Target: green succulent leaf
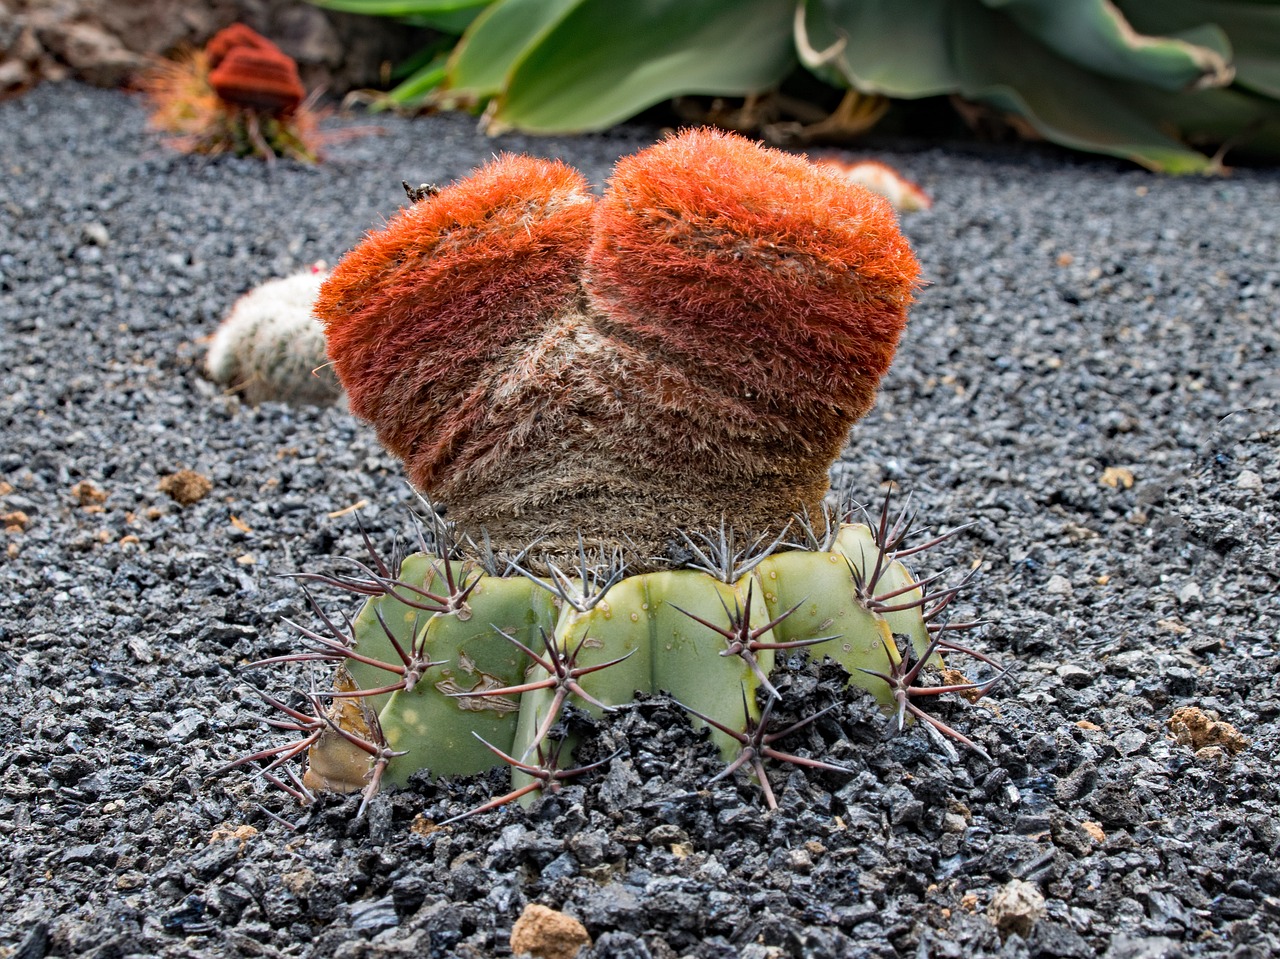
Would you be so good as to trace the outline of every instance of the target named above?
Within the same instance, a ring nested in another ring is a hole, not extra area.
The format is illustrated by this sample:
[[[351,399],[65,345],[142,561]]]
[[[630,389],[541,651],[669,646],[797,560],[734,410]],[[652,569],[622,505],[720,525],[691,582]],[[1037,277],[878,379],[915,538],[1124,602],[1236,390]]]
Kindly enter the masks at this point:
[[[962,78],[954,66],[950,33],[954,14],[954,0],[915,0],[909,16],[904,16],[901,0],[808,0],[795,14],[796,43],[802,63],[815,74],[840,86],[849,86],[864,92],[909,99],[949,93],[959,88]]]
[[[658,102],[680,94],[740,95],[762,91],[778,83],[795,64],[790,35],[793,8],[780,0],[633,0],[622,5],[612,0],[578,0],[514,63],[491,115],[491,130],[515,127],[532,132],[553,133],[600,129],[621,121]]]
[[[419,104],[426,96],[439,87],[445,78],[448,54],[440,54],[417,70],[387,93],[387,99],[392,103],[404,106]]]
[[[504,88],[512,67],[558,23],[579,4],[582,0],[501,0],[490,6],[479,16],[458,45],[448,65],[448,89],[455,95],[478,100],[498,95]]]
[[[1102,76],[1148,84],[1169,91],[1226,85],[1234,73],[1230,65],[1231,45],[1220,28],[1198,31],[1198,44],[1179,37],[1139,34],[1111,0],[981,0],[989,9],[1002,13],[1036,39],[1067,60]]]
[[[1236,85],[1268,97],[1280,99],[1280,4],[1269,0],[1226,2],[1211,0],[1116,0],[1118,4],[1135,28],[1147,32],[1184,35],[1207,24],[1224,31],[1232,47]]]
[[[1065,59],[1021,32],[1015,23],[991,10],[985,18],[971,17],[958,22],[958,64],[966,81],[958,91],[961,96],[1019,114],[1045,138],[1068,147],[1126,158],[1149,168],[1174,173],[1201,172],[1212,168],[1213,160],[1183,144],[1175,127],[1149,111],[1150,94],[1159,92],[1146,85],[1106,78]]]
[[[807,45],[806,66],[816,63],[843,76],[845,83],[861,90],[908,98],[950,93],[1018,115],[1046,139],[1073,148],[1128,158],[1152,169],[1181,173],[1211,169],[1214,161],[1181,142],[1176,122],[1150,110],[1153,102],[1168,104],[1168,98],[1188,95],[1168,93],[1152,84],[1104,76],[1046,46],[1013,18],[979,0],[920,0],[918,13],[899,41],[887,43],[884,37],[893,35],[891,10],[901,10],[896,4],[853,0],[809,0],[803,22]]]
[[[462,34],[471,23],[493,0],[309,0],[316,6],[342,12],[372,16],[394,17],[419,26],[429,27],[450,34]]]

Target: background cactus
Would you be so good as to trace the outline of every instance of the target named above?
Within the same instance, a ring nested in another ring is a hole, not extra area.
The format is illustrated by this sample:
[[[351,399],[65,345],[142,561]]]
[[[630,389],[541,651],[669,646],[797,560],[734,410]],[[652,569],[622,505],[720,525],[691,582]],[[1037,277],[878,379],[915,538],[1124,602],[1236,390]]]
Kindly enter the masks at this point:
[[[276,401],[321,405],[332,403],[341,396],[341,388],[327,361],[323,331],[311,311],[320,287],[328,274],[319,263],[306,270],[285,278],[267,281],[240,298],[213,336],[206,357],[205,370],[214,382],[242,394],[249,403]]]
[[[310,107],[294,61],[269,40],[242,24],[234,24],[215,35],[203,50],[189,51],[175,59],[162,61],[144,78],[143,85],[153,104],[151,123],[155,129],[176,135],[173,144],[185,152],[255,156],[270,161],[279,156],[310,163],[316,161],[319,140],[315,114]]]

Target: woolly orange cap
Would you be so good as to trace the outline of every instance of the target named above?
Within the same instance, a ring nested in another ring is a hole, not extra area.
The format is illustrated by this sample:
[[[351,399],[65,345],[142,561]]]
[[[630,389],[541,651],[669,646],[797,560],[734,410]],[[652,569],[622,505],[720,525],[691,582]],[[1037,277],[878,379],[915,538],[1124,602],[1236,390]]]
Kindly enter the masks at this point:
[[[211,69],[219,65],[230,50],[237,47],[266,50],[279,50],[274,43],[244,24],[235,23],[216,33],[205,46],[206,58]]]
[[[761,146],[735,134],[691,129],[618,162],[597,212],[587,280],[593,303],[622,331],[677,364],[713,371],[784,408],[801,409],[835,405],[855,419],[870,407],[877,382],[890,367],[920,270],[888,202],[801,157]]]
[[[549,318],[580,297],[579,272],[589,240],[593,202],[582,175],[562,163],[505,154],[464,180],[397,213],[382,230],[372,233],[340,262],[322,289],[314,312],[325,323],[329,354],[355,413],[373,422],[384,445],[406,462],[413,483],[429,489],[457,447],[482,421],[498,371],[492,360],[538,335]]]
[[[278,114],[293,112],[305,97],[295,61],[277,49],[263,49],[238,46],[230,49],[209,75],[210,84],[221,99],[230,103]]]

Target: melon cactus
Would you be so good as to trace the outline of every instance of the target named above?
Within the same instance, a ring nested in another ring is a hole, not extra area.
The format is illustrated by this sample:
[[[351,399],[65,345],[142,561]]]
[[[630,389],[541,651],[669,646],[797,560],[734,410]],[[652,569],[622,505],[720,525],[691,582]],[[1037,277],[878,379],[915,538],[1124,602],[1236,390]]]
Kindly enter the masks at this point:
[[[436,776],[475,773],[506,763],[514,769],[513,799],[576,774],[560,721],[569,703],[598,715],[644,692],[672,696],[720,747],[730,772],[752,770],[773,806],[765,759],[837,770],[830,762],[785,752],[781,739],[816,717],[773,729],[774,663],[794,649],[832,658],[903,723],[909,715],[976,750],[974,742],[920,709],[919,698],[946,692],[984,693],[986,684],[924,685],[920,671],[949,651],[990,658],[955,643],[943,615],[961,586],[915,578],[902,560],[930,544],[908,545],[909,518],[885,507],[871,518],[827,505],[829,467],[869,407],[903,332],[919,269],[888,202],[805,160],[728,134],[692,130],[620,161],[602,197],[593,196],[581,174],[557,162],[505,155],[456,185],[411,191],[411,204],[347,254],[322,286],[314,312],[324,324],[330,358],[355,413],[369,420],[422,493],[441,504],[414,554],[386,562],[374,551],[350,573],[307,576],[366,598],[355,620],[303,629],[308,648],[272,660],[334,664],[334,687],[298,706],[272,700],[298,738],[239,761],[264,761],[268,778],[304,799],[319,791],[372,793],[427,769]]]

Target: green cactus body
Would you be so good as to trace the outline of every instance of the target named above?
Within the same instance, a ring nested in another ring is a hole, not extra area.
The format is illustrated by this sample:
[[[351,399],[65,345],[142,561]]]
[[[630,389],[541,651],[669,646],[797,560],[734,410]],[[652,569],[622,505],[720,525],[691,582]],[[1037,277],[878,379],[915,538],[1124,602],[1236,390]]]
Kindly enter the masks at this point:
[[[310,788],[349,792],[376,783],[401,784],[421,769],[437,776],[477,773],[512,760],[516,786],[536,784],[524,765],[547,776],[542,748],[566,701],[595,714],[631,701],[637,692],[668,694],[691,711],[730,763],[744,751],[744,735],[767,724],[767,701],[775,692],[768,679],[782,650],[809,648],[842,664],[853,684],[871,692],[886,708],[897,704],[892,679],[904,670],[898,639],[910,640],[910,659],[938,661],[925,607],[933,597],[864,525],[844,524],[830,540],[831,551],[769,552],[721,578],[699,568],[650,572],[600,583],[594,577],[494,575],[472,561],[448,561],[420,552],[405,558],[394,580],[382,577],[335,654],[333,641],[322,658],[341,661],[332,706],[310,745]],[[575,743],[562,741],[556,755],[568,755]]]
[[[366,659],[349,659],[344,668],[357,689],[372,692],[404,678],[375,662],[406,668],[399,651],[424,660],[420,676],[403,688],[361,699],[366,712],[374,714],[389,749],[403,753],[388,767],[387,782],[399,784],[416,770],[428,768],[436,775],[472,774],[493,767],[495,757],[475,736],[508,749],[514,740],[520,704],[517,697],[472,695],[522,682],[529,662],[519,648],[502,637],[499,630],[535,648],[540,642],[540,631],[554,629],[557,613],[553,595],[525,577],[488,577],[469,563],[450,562],[454,582],[472,586],[461,609],[419,609],[437,605],[429,596],[446,596],[451,592],[441,559],[416,552],[401,563],[397,593],[370,598],[353,623],[354,651]],[[340,739],[335,748],[351,748]]]

